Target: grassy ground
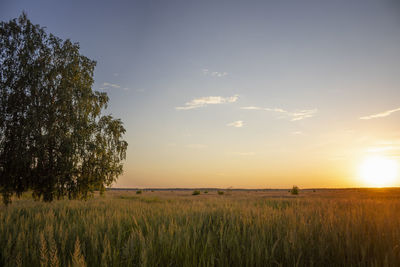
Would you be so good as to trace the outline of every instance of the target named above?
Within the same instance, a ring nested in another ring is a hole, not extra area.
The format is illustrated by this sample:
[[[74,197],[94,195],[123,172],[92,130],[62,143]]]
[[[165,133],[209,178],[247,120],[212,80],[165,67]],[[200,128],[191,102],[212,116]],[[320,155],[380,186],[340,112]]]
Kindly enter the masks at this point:
[[[193,191],[143,191],[140,195],[133,191],[110,191],[103,197],[97,196],[89,201],[57,201],[50,204],[36,202],[28,198],[16,200],[8,207],[0,206],[0,266],[191,266],[400,266],[400,189],[352,189],[348,190],[302,190],[298,196],[293,196],[285,190],[267,191],[229,191],[221,195],[214,191],[192,196]]]

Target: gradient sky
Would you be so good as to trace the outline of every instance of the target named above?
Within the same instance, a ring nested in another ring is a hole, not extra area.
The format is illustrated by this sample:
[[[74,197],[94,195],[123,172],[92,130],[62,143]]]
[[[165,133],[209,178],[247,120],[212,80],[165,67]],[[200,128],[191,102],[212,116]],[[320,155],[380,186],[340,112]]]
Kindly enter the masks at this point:
[[[119,178],[114,187],[188,187],[281,188],[296,185],[300,187],[338,187],[365,186],[357,176],[357,168],[364,157],[376,153],[400,161],[400,2],[395,0],[288,1],[62,1],[0,0],[0,20],[5,21],[17,17],[25,10],[32,22],[46,27],[48,32],[80,43],[82,54],[97,61],[94,90],[106,91],[111,98],[107,112],[122,119],[127,129],[126,139],[129,144],[124,175]],[[400,185],[400,179],[393,185]]]

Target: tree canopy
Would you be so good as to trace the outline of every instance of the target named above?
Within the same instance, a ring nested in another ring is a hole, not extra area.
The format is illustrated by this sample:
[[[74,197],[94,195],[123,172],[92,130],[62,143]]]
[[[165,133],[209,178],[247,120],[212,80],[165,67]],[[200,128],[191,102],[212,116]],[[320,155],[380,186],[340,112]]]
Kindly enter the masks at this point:
[[[95,190],[104,191],[123,171],[123,161],[126,156],[127,142],[122,139],[125,132],[122,121],[103,114],[109,100],[106,93],[92,90],[94,70],[96,63],[79,53],[79,44],[46,33],[44,28],[31,23],[24,12],[18,19],[0,23],[0,188],[4,203],[8,204],[13,194],[20,196],[23,192],[31,190],[35,198],[47,201],[66,196],[70,198],[85,198]]]

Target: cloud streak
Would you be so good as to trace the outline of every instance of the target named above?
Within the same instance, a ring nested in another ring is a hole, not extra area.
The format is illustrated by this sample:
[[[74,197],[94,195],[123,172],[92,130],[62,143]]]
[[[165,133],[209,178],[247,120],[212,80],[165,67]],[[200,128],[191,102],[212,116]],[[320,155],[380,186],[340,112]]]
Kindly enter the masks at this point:
[[[208,75],[214,77],[219,77],[217,78],[223,77],[228,75],[228,73],[226,72],[220,72],[214,71],[212,72],[207,69],[202,69],[202,71],[204,75]]]
[[[121,86],[117,84],[107,83],[109,82],[104,82],[101,89],[117,88],[121,88]]]
[[[244,126],[244,125],[243,121],[239,120],[237,121],[235,121],[227,124],[227,126],[231,127],[240,128]]]
[[[210,96],[198,98],[196,98],[188,102],[183,106],[177,107],[174,108],[177,110],[186,110],[195,109],[207,106],[207,105],[216,104],[233,103],[237,101],[239,97],[238,95],[235,95],[230,97],[214,96]]]
[[[278,113],[283,115],[288,118],[292,121],[297,121],[313,117],[317,113],[317,109],[297,110],[292,112],[279,108],[269,108],[253,106],[248,106],[246,107],[241,107],[241,109],[246,110],[256,110],[272,112]]]
[[[377,118],[386,117],[390,115],[395,112],[400,111],[400,107],[395,109],[385,111],[383,112],[371,115],[360,117],[361,120],[367,120]]]
[[[295,131],[291,133],[294,135],[303,135],[305,134],[301,131]]]

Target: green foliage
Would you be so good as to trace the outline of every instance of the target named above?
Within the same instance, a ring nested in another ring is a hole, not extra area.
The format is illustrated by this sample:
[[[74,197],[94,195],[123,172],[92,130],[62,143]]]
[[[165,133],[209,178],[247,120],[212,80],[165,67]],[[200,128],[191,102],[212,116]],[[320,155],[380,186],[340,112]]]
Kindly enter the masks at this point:
[[[299,188],[297,186],[293,186],[291,190],[290,191],[291,194],[294,195],[298,195],[299,193]]]
[[[192,195],[200,195],[201,192],[198,190],[194,190],[196,191],[193,191]]]
[[[107,107],[108,94],[92,90],[94,68],[97,63],[79,54],[79,44],[48,34],[38,25],[32,24],[24,13],[17,19],[0,23],[0,175],[0,189],[5,204],[9,203],[14,192],[17,196],[28,190],[32,190],[34,198],[48,201],[65,196],[72,198],[86,198],[95,190],[104,191],[106,186],[111,185],[123,171],[122,161],[126,156],[127,143],[122,138],[125,130],[121,121],[108,115],[102,115],[102,111]]]
[[[136,194],[142,194],[142,190],[138,190],[137,189]]]
[[[208,191],[204,191],[205,194],[208,194]]]
[[[218,191],[218,195],[224,195],[224,192],[222,191]]]

